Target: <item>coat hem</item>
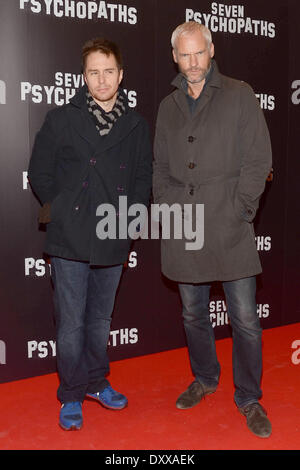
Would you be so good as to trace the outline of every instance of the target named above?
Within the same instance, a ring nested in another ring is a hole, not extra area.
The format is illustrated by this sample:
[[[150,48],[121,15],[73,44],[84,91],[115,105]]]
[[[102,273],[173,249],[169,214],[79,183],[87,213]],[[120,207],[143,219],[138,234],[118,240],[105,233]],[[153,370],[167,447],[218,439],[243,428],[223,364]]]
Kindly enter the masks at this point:
[[[80,262],[87,263],[94,266],[111,266],[120,265],[126,263],[128,256],[124,255],[117,259],[113,259],[109,260],[105,259],[96,259],[91,256],[89,257],[75,255],[70,252],[66,252],[65,248],[62,249],[57,247],[56,248],[52,246],[53,247],[46,247],[44,251],[45,254],[51,257],[57,257],[61,258]]]
[[[232,281],[241,279],[258,275],[262,273],[262,269],[256,269],[258,268],[252,270],[234,275],[232,274],[224,274],[220,275],[212,274],[207,275],[204,277],[190,278],[189,276],[185,276],[179,277],[172,273],[168,273],[162,269],[162,274],[172,281],[179,283],[186,283],[195,284],[215,282],[221,282]]]

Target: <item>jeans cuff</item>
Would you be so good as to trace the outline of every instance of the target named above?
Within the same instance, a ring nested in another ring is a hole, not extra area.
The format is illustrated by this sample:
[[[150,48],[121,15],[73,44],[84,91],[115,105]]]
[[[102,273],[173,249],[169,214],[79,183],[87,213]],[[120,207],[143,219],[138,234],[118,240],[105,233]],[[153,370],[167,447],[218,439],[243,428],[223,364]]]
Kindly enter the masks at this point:
[[[98,381],[96,381],[91,384],[87,387],[87,393],[95,393],[102,392],[106,387],[110,385],[109,381],[105,378]]]
[[[235,403],[238,409],[239,408],[244,408],[249,405],[256,403],[259,403],[259,400],[257,399],[252,399],[247,401],[240,404],[239,405],[236,401]]]

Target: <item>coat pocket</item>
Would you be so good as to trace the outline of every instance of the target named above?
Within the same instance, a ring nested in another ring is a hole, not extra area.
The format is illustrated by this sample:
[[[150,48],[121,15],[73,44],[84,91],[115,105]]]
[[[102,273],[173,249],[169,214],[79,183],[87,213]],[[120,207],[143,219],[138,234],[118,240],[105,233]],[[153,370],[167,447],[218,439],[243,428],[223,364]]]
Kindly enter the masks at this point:
[[[244,209],[241,202],[238,198],[237,193],[237,184],[233,185],[227,185],[227,198],[228,202],[230,205],[232,213],[237,221],[239,221],[239,223],[247,222],[247,220],[243,217]]]

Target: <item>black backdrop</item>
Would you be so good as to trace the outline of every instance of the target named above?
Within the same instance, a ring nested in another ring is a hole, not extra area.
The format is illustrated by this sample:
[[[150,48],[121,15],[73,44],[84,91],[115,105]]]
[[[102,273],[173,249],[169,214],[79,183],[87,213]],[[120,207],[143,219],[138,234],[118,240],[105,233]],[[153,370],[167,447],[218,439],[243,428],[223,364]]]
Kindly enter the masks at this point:
[[[88,39],[98,36],[106,36],[121,45],[125,65],[123,86],[127,91],[131,106],[135,107],[147,118],[153,133],[158,105],[163,97],[172,91],[170,83],[176,72],[171,56],[170,37],[173,29],[180,23],[193,18],[206,24],[212,29],[218,65],[223,73],[251,84],[264,111],[271,135],[274,163],[255,223],[257,244],[264,270],[258,281],[258,310],[264,329],[299,321],[300,306],[297,300],[298,282],[298,268],[300,260],[298,175],[300,170],[298,154],[300,87],[299,33],[300,5],[298,0],[249,0],[214,2],[206,0],[125,0],[121,3],[100,1],[50,0],[0,0],[0,143],[1,147],[0,174],[1,253],[0,280],[0,383],[55,371],[55,341],[50,266],[43,256],[44,233],[39,228],[37,222],[38,203],[29,188],[26,173],[34,138],[48,110],[66,103],[81,83],[80,58],[82,44]],[[110,338],[109,354],[112,361],[184,346],[185,339],[181,322],[181,307],[176,285],[161,276],[160,269],[160,240],[137,240],[134,245],[123,275],[116,302]],[[211,319],[217,339],[228,337],[230,333],[223,294],[219,284],[214,284],[210,307]]]

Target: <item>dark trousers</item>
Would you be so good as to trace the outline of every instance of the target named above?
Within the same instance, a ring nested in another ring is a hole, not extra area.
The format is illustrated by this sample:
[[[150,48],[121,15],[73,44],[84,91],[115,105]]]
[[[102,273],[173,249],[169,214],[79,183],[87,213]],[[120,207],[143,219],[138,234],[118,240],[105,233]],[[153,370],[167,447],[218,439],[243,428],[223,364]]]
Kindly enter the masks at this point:
[[[54,287],[54,298],[56,325],[57,363],[60,383],[57,394],[59,400],[63,403],[74,401],[83,401],[86,392],[95,393],[103,390],[109,383],[106,378],[109,371],[109,362],[107,354],[107,347],[116,292],[122,272],[122,265],[107,267],[92,267],[88,263],[63,259],[56,257],[51,257],[51,270]]]
[[[252,277],[223,283],[227,306],[227,310],[232,328],[233,344],[233,373],[235,388],[234,401],[239,408],[258,401],[262,394],[260,387],[262,368],[262,330],[257,312],[256,295],[256,277]],[[206,385],[217,386],[220,374],[220,366],[217,358],[214,334],[209,315],[210,285],[198,284],[179,284],[179,289],[183,305],[183,318],[187,341],[192,370],[196,380]]]

